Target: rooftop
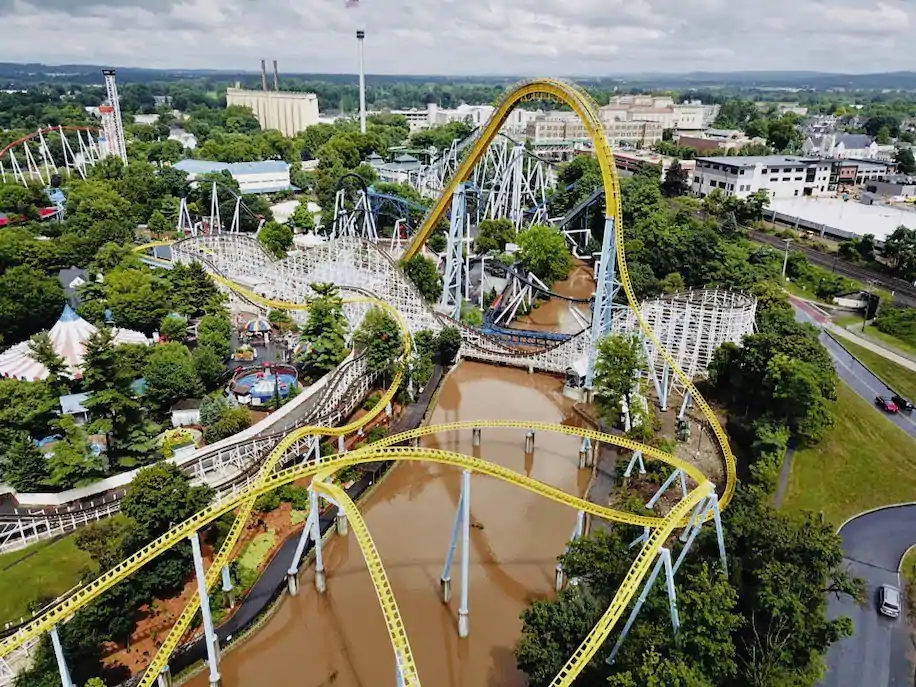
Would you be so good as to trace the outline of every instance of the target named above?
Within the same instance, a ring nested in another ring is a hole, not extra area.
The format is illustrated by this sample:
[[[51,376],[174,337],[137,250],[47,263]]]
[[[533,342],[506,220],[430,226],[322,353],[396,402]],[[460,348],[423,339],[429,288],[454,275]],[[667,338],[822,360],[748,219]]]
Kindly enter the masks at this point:
[[[700,161],[734,167],[753,167],[757,165],[772,165],[777,166],[782,165],[805,164],[815,163],[822,161],[815,158],[787,155],[769,155],[767,156],[742,156],[700,157],[694,158],[698,161]]]
[[[836,198],[800,198],[787,199],[771,199],[769,207],[764,213],[769,216],[772,210],[789,217],[798,217],[815,225],[824,225],[829,233],[849,237],[860,237],[866,234],[873,234],[879,242],[883,242],[900,224],[916,230],[916,212],[910,211],[887,205],[867,205],[852,200],[846,201]]]
[[[274,160],[251,162],[228,163],[213,161],[190,159],[186,159],[175,163],[174,167],[190,174],[203,174],[228,170],[233,176],[240,175],[266,173],[284,173],[290,168],[287,162]]]

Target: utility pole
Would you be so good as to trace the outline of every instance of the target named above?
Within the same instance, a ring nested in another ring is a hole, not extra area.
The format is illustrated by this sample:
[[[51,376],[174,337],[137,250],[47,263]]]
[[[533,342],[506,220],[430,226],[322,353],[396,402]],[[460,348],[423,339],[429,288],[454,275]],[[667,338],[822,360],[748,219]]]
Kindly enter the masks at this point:
[[[784,281],[786,277],[789,246],[793,239],[791,238],[787,238],[782,240],[786,241],[785,242],[785,250],[784,261],[782,271],[782,277]]]
[[[867,323],[868,315],[869,310],[872,298],[872,290],[875,284],[874,280],[867,280],[867,296],[865,306],[863,312],[863,322],[861,330],[864,336]]]
[[[364,57],[364,47],[365,31],[358,29],[356,36],[358,40],[359,52],[359,82],[360,104],[360,129],[362,134],[366,134],[366,101],[365,80]]]

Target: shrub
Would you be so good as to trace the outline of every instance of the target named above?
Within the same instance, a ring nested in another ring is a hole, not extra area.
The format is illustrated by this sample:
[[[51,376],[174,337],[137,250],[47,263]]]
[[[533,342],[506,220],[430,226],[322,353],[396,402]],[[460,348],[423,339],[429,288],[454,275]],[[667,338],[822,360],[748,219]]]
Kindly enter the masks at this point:
[[[254,505],[254,510],[259,513],[265,513],[270,512],[278,508],[281,502],[280,496],[276,490],[274,490],[258,497]]]
[[[377,391],[370,394],[364,402],[362,406],[364,410],[368,411],[375,407],[375,406],[381,399],[383,395],[382,392]],[[335,449],[336,452],[336,446]]]

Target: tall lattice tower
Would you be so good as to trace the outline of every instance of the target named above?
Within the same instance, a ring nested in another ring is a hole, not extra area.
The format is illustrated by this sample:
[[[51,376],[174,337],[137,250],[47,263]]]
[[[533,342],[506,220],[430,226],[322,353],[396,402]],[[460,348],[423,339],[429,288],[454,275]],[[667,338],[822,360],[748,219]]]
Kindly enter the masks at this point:
[[[125,139],[118,94],[116,82],[116,71],[112,69],[102,70],[105,80],[108,103],[100,108],[100,112],[109,155],[118,155],[126,166],[128,162]]]

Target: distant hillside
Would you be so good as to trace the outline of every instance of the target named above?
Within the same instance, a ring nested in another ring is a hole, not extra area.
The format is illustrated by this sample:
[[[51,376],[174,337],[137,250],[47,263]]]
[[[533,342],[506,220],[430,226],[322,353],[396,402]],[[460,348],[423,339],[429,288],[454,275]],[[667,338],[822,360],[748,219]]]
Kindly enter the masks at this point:
[[[840,74],[804,71],[746,71],[742,72],[695,72],[678,74],[646,73],[611,75],[605,77],[585,76],[571,77],[585,84],[609,88],[615,87],[682,88],[686,87],[823,90],[838,89],[865,90],[916,90],[916,72],[905,71],[873,74]],[[56,83],[102,84],[101,65],[57,65],[0,63],[0,85],[7,88],[39,83]],[[146,69],[131,67],[117,67],[120,78],[127,82],[139,83],[200,78],[225,82],[251,80],[258,72],[196,69]],[[522,78],[509,76],[368,75],[376,84],[395,83],[457,83],[510,84]],[[286,72],[281,75],[299,79],[332,83],[355,83],[356,77],[351,74],[315,74]]]

